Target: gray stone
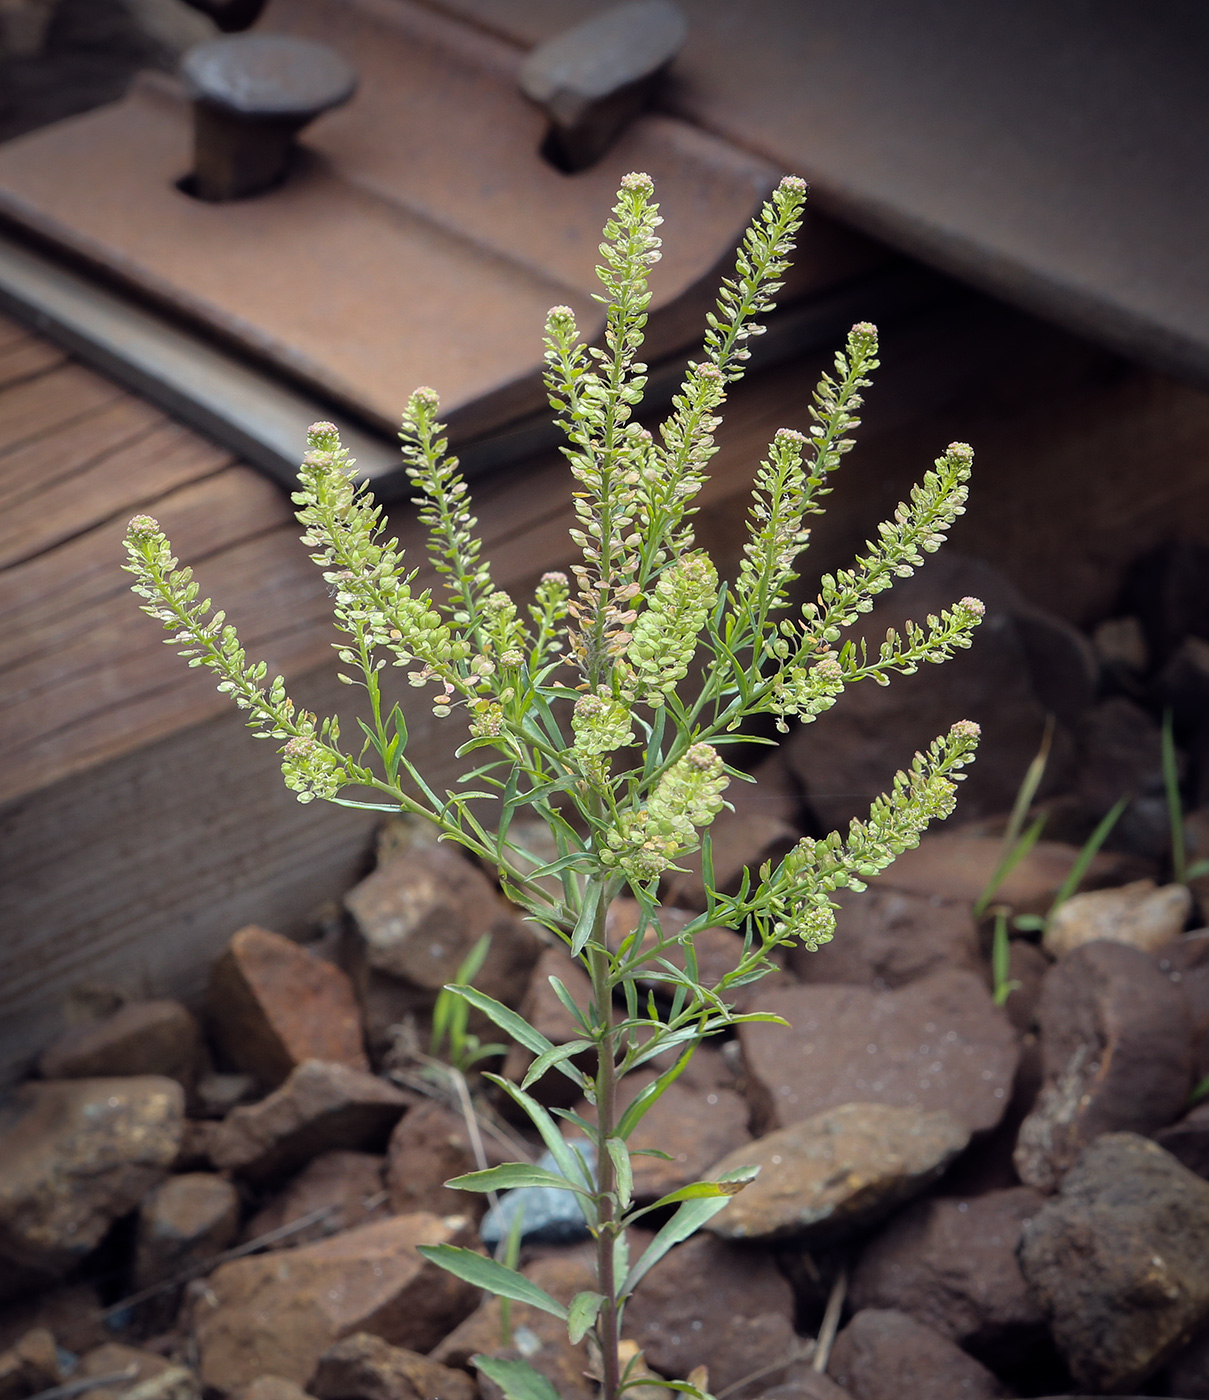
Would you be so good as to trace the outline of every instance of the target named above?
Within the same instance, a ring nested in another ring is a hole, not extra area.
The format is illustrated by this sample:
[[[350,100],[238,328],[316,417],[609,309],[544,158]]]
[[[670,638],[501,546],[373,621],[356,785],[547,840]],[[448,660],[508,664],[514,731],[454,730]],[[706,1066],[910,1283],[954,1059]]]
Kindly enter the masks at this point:
[[[969,1130],[944,1111],[931,1112],[876,1103],[848,1103],[774,1132],[726,1156],[714,1166],[711,1176],[747,1165],[759,1165],[760,1173],[706,1227],[723,1239],[769,1243],[792,1240],[808,1245],[833,1240],[872,1223],[934,1181],[969,1141]]]
[[[1122,1393],[1138,1386],[1209,1321],[1209,1273],[1204,1266],[1209,1247],[1209,1184],[1189,1172],[1155,1143],[1131,1133],[1108,1133],[1093,1140],[1064,1178],[1059,1193],[1023,1229],[1019,1257],[1024,1276],[1049,1318],[1052,1332],[1078,1386],[1104,1393]]]
[[[128,1213],[166,1174],[179,1149],[184,1123],[184,1093],[177,1081],[157,1076],[135,1076],[109,1079],[83,1079],[30,1083],[15,1091],[0,1114],[0,1258],[28,1269],[62,1276],[98,1245],[113,1221]]]
[[[576,1195],[572,1191],[540,1186],[530,1186],[508,1191],[500,1196],[498,1206],[488,1211],[480,1226],[480,1238],[492,1251],[507,1236],[518,1211],[523,1212],[522,1243],[569,1244],[587,1238],[589,1232]],[[587,1140],[579,1140],[572,1144],[583,1154],[591,1169],[595,1171],[595,1150]],[[536,1164],[545,1170],[558,1171],[557,1163],[551,1153],[545,1152]]]

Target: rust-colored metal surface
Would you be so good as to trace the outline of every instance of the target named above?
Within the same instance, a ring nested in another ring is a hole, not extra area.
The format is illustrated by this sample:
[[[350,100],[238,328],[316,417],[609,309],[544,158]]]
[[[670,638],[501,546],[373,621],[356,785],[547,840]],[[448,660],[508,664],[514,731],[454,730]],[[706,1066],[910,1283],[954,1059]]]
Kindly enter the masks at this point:
[[[322,389],[381,426],[393,425],[407,393],[421,381],[438,388],[458,436],[478,436],[541,405],[539,339],[544,313],[552,303],[571,304],[590,333],[598,324],[594,274],[600,225],[622,174],[636,168],[653,174],[673,237],[652,281],[654,296],[649,352],[654,359],[695,339],[707,289],[752,210],[781,172],[676,118],[642,115],[598,165],[573,177],[555,170],[538,154],[547,120],[517,89],[523,50],[402,0],[273,0],[257,32],[291,34],[329,44],[356,67],[362,86],[349,106],[321,117],[301,138],[303,158],[282,187],[255,198],[214,205],[192,199],[175,185],[190,167],[190,112],[177,86],[144,76],[124,101],[12,141],[0,150],[0,212]],[[836,280],[834,262],[827,253],[803,282]]]

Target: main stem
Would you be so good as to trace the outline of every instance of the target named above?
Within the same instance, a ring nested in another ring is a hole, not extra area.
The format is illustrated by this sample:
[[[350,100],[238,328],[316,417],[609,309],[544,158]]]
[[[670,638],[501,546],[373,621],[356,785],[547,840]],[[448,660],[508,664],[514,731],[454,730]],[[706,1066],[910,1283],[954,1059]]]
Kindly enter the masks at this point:
[[[602,1400],[618,1400],[620,1392],[619,1346],[620,1341],[615,1272],[616,1184],[615,1169],[606,1145],[615,1128],[617,1101],[616,1053],[610,975],[610,960],[606,939],[607,906],[602,896],[587,947],[597,1024],[600,1029],[596,1083],[597,1132],[596,1137],[598,1223],[597,1246],[597,1282],[603,1301],[596,1328],[602,1361]]]

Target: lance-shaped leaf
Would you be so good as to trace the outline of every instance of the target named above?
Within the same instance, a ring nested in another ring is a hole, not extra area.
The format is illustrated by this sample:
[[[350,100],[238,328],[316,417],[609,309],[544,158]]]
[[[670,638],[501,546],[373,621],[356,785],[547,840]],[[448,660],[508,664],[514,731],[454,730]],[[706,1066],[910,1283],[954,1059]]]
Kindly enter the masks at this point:
[[[628,1209],[633,1194],[633,1175],[629,1154],[625,1144],[619,1137],[609,1137],[606,1141],[605,1146],[614,1168],[618,1204],[622,1210]]]
[[[578,957],[587,943],[593,931],[604,891],[604,884],[593,882],[586,893],[580,913],[573,932],[570,951],[573,956]]]
[[[629,1295],[645,1275],[672,1247],[688,1238],[725,1206],[730,1198],[729,1194],[714,1197],[691,1199],[682,1203],[676,1213],[659,1231],[627,1275],[621,1291],[622,1295]],[[751,1179],[751,1168],[746,1166],[724,1174],[713,1185],[722,1185],[739,1177],[744,1185]]]
[[[473,987],[462,984],[451,984],[444,989],[456,993],[485,1014],[498,1026],[519,1043],[539,1057],[555,1047],[548,1039],[532,1027],[517,1013],[493,998]]]
[[[760,1166],[752,1164],[727,1173],[724,1178],[716,1181],[699,1181],[691,1183],[666,1195],[629,1218],[634,1221],[641,1215],[681,1202],[734,1196],[759,1174]]]
[[[592,1042],[581,1039],[553,1047],[536,1058],[527,1071],[521,1086],[524,1090],[538,1080],[551,1068],[556,1068],[580,1087],[585,1087],[584,1074],[574,1065],[569,1063],[570,1058],[592,1048]]]
[[[584,1190],[557,1173],[530,1164],[512,1163],[457,1176],[445,1182],[446,1187],[475,1192],[503,1191],[520,1187],[541,1187],[587,1194]]]
[[[523,1360],[497,1358],[476,1354],[471,1359],[471,1363],[498,1386],[508,1400],[560,1400],[557,1391],[549,1379]]]
[[[465,1281],[499,1296],[530,1305],[565,1321],[568,1314],[567,1308],[522,1274],[472,1250],[446,1244],[432,1246],[417,1246],[418,1252],[425,1258]]]
[[[569,1339],[574,1346],[578,1344],[594,1324],[604,1301],[603,1295],[597,1292],[585,1291],[576,1295],[569,1306],[567,1323]]]
[[[551,1153],[559,1169],[568,1180],[583,1179],[586,1185],[593,1185],[582,1170],[579,1157],[563,1137],[553,1119],[544,1107],[517,1086],[497,1075],[486,1073],[484,1077],[508,1093],[528,1115],[538,1130],[546,1146]],[[590,1227],[596,1223],[592,1205],[587,1199],[580,1198],[580,1206]]]

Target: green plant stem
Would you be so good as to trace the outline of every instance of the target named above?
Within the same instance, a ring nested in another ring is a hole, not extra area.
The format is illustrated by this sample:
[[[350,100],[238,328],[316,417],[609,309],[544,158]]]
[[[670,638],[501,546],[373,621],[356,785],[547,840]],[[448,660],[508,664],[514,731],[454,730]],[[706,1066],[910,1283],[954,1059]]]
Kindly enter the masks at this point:
[[[614,1131],[617,1101],[616,1055],[609,953],[606,940],[607,903],[602,889],[593,930],[587,945],[596,1019],[599,1030],[597,1052],[596,1099],[597,1118],[596,1153],[598,1216],[597,1251],[598,1286],[603,1300],[597,1326],[602,1358],[602,1400],[618,1400],[620,1383],[619,1360],[620,1329],[616,1295],[615,1261],[616,1175],[607,1143]]]
[[[1180,791],[1178,762],[1175,745],[1172,709],[1168,708],[1164,714],[1161,741],[1162,767],[1167,801],[1171,838],[1171,860],[1173,880],[1177,883],[1185,884],[1188,878],[1186,844],[1182,800]]]

